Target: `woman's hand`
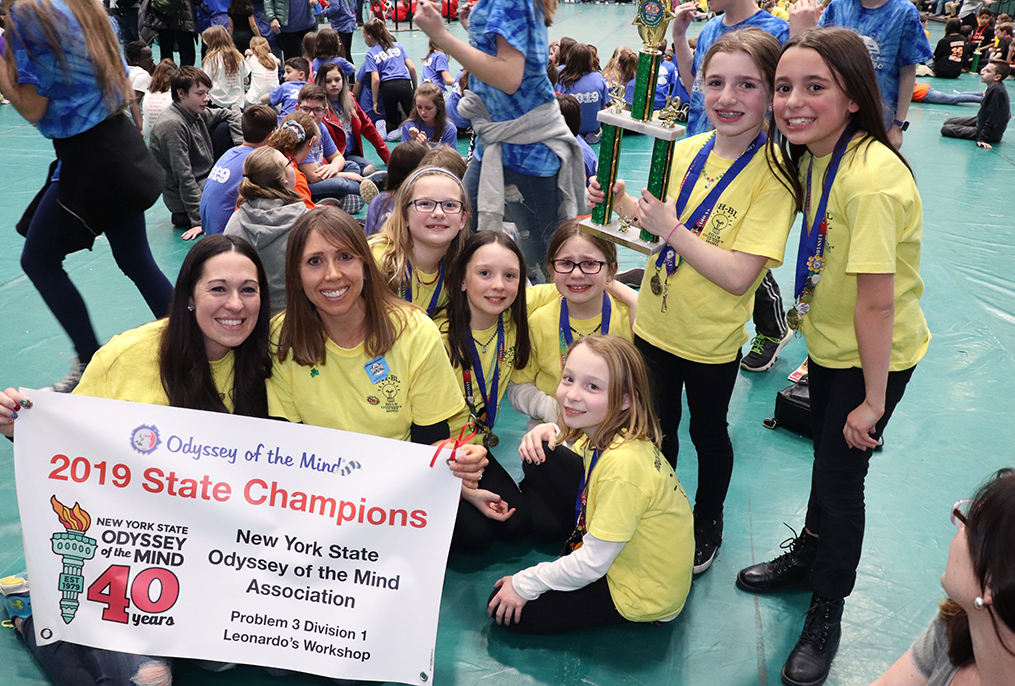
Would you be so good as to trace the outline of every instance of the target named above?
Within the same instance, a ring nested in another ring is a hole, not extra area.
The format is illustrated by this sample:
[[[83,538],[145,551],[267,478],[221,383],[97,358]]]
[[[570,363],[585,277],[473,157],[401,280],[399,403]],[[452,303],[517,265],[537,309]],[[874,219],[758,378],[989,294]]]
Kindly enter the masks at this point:
[[[587,189],[587,204],[590,209],[605,201],[605,194],[596,176],[589,179],[589,185]],[[622,203],[625,196],[625,181],[618,179],[613,187],[615,201],[614,202],[615,206],[619,206]]]
[[[494,588],[499,590],[488,605],[488,615],[493,618],[499,625],[510,626],[512,622],[519,624],[522,610],[527,601],[516,593],[512,584],[512,576],[505,576],[495,582]]]
[[[657,236],[666,237],[678,222],[674,199],[667,197],[665,204],[652,195],[647,189],[642,189],[642,198],[638,201],[637,217],[641,227]]]
[[[524,436],[519,447],[519,452],[523,461],[533,464],[540,464],[547,459],[542,447],[543,442],[547,442],[550,449],[555,449],[558,429],[554,424],[547,423],[538,425]]]
[[[883,408],[879,409],[871,405],[866,401],[853,410],[848,416],[843,429],[843,433],[848,446],[860,450],[876,448],[878,442],[872,435],[875,431],[877,423],[884,414]]]
[[[9,388],[0,394],[0,434],[10,438],[14,438],[14,421],[18,418],[19,411],[32,408],[32,403],[14,388]]]
[[[788,9],[790,30],[790,37],[794,37],[803,31],[810,28],[816,27],[822,13],[823,7],[817,0],[798,0],[790,5]]]
[[[673,43],[680,41],[686,42],[686,32],[695,17],[698,10],[698,5],[694,2],[685,2],[674,8],[674,18],[672,21],[672,35]]]
[[[486,448],[479,445],[465,444],[458,447],[454,461],[448,463],[453,475],[462,480],[464,488],[477,489],[485,468],[489,463]],[[440,445],[444,442],[440,442],[434,445]]]
[[[277,35],[281,33],[281,29],[279,21],[277,19],[273,19],[270,23],[270,27],[273,33]]]
[[[448,32],[441,15],[441,4],[428,0],[422,0],[417,3],[417,8],[413,20],[418,27],[422,30],[440,47],[439,37],[443,34]],[[458,18],[461,20],[461,13]]]
[[[503,522],[510,518],[515,512],[516,508],[510,508],[508,503],[497,494],[485,489],[473,489],[462,486],[462,498],[469,502],[487,518]]]

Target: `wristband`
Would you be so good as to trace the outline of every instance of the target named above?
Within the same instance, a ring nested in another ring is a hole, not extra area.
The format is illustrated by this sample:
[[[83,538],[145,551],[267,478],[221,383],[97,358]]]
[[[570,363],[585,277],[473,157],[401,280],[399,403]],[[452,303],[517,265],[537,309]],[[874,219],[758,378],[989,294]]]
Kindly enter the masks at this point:
[[[665,239],[664,243],[668,245],[669,241],[670,238],[675,230],[682,224],[678,221],[667,235],[666,239]]]
[[[893,123],[894,125],[899,127],[901,131],[906,131],[909,126],[909,121],[901,121],[896,119]]]

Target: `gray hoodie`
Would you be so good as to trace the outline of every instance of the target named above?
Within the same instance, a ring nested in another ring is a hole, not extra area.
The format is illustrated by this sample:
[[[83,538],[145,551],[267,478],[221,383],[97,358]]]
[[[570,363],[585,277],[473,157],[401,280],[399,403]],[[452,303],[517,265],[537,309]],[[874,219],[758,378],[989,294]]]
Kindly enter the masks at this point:
[[[287,204],[281,199],[256,198],[244,202],[231,216],[223,233],[244,238],[253,246],[261,259],[265,268],[269,285],[273,315],[285,309],[286,303],[285,278],[286,246],[289,232],[296,220],[308,211],[302,200]]]

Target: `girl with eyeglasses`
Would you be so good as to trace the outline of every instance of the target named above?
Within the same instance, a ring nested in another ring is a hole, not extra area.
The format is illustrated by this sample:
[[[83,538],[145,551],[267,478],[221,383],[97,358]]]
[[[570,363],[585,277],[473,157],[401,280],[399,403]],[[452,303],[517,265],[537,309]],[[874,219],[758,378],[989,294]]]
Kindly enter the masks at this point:
[[[438,322],[466,407],[451,423],[452,434],[458,436],[471,421],[477,431],[470,441],[493,449],[499,442],[496,431],[508,385],[527,364],[531,356],[526,302],[525,263],[521,250],[512,238],[504,232],[484,231],[468,237],[457,258],[450,263],[447,281],[448,306]],[[477,489],[464,489],[452,540],[452,549],[461,552],[479,553],[488,548],[494,539],[517,540],[528,534],[530,517],[524,499],[508,472],[489,454],[489,462]],[[472,433],[470,426],[463,435]]]
[[[951,521],[958,529],[951,541],[946,567],[941,579],[947,598],[939,606],[939,611],[928,627],[907,652],[871,686],[958,686],[962,684],[997,686],[1015,683],[1015,472],[1004,468],[983,486],[972,500],[961,500],[952,507]]]

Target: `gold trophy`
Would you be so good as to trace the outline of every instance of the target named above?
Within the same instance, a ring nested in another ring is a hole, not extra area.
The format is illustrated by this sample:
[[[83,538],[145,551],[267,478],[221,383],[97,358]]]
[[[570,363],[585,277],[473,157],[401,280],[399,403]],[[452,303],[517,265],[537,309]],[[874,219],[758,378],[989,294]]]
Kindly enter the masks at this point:
[[[617,180],[623,130],[631,130],[655,138],[647,186],[650,192],[661,200],[665,198],[674,141],[684,135],[685,127],[674,124],[671,117],[662,120],[653,118],[653,106],[662,53],[658,48],[665,37],[670,21],[675,17],[672,0],[639,0],[638,11],[634,23],[644,44],[639,54],[639,61],[631,112],[617,110],[618,97],[623,99],[623,89],[611,89],[612,106],[597,113],[597,119],[603,125],[597,179],[605,194],[605,200],[594,208],[591,218],[581,221],[582,229],[643,253],[650,254],[655,250],[659,238],[641,229],[639,236],[628,230],[629,223],[613,220],[613,187]]]

